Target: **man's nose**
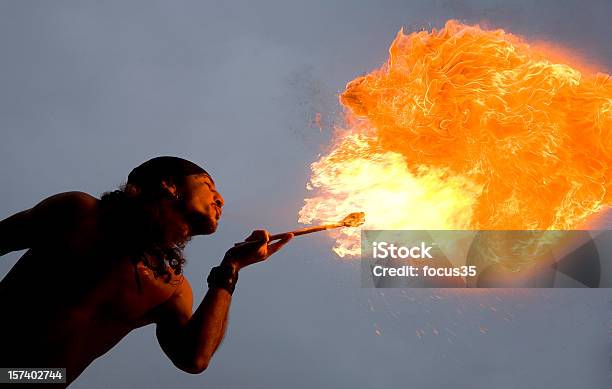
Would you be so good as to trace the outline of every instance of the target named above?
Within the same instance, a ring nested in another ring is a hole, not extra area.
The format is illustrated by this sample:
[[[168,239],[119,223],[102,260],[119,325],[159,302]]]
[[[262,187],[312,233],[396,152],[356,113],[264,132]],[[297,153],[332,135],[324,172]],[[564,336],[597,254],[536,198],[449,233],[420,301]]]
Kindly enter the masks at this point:
[[[217,193],[214,200],[216,205],[219,207],[223,207],[224,203],[224,201],[223,197],[219,194]]]

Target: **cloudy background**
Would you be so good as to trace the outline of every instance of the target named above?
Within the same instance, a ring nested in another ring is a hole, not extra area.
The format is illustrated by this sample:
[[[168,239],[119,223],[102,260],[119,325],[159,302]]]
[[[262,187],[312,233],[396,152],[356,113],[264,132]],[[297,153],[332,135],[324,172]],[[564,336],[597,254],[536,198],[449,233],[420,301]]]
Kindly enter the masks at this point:
[[[259,226],[278,232],[296,226],[296,214],[302,204],[310,166],[331,138],[327,128],[338,116],[336,97],[348,81],[384,63],[390,42],[402,25],[406,30],[439,27],[450,17],[469,22],[482,21],[534,39],[554,41],[573,49],[608,73],[612,64],[612,3],[605,1],[429,1],[257,1],[0,1],[0,219],[28,207],[51,194],[76,189],[98,195],[123,183],[130,169],[152,156],[167,154],[183,156],[202,164],[211,172],[228,204],[218,234],[193,240],[188,249],[188,274],[198,303],[205,293],[205,278],[210,268],[218,263],[226,248]],[[162,355],[151,326],[134,331],[109,353],[94,362],[71,387],[78,388],[403,388],[608,388],[611,382],[611,292],[607,290],[474,291],[370,290],[359,288],[359,266],[333,258],[330,249],[333,242],[321,235],[297,240],[268,262],[245,270],[235,295],[227,337],[205,374],[194,376],[179,371]],[[4,276],[20,255],[16,253],[0,258],[0,276]],[[323,132],[312,124],[316,112],[322,112]]]

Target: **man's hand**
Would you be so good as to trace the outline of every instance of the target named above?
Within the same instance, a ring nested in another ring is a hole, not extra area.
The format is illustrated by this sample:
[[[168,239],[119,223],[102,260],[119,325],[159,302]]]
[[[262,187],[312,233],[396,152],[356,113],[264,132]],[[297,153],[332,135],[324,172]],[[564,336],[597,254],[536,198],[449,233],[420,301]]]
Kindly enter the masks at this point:
[[[230,265],[237,271],[249,265],[263,261],[279,250],[289,241],[293,238],[293,234],[289,233],[283,234],[279,241],[273,243],[269,243],[269,233],[265,230],[255,230],[246,238],[244,242],[238,243],[226,252],[225,256],[222,263]]]

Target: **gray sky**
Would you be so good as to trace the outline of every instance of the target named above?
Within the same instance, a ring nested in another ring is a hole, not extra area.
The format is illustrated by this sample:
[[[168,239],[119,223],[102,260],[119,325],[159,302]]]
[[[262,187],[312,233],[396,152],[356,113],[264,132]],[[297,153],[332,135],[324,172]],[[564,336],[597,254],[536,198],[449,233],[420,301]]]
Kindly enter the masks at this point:
[[[335,96],[353,78],[384,63],[389,44],[402,25],[407,29],[441,27],[449,17],[472,23],[487,19],[491,25],[536,39],[551,40],[569,47],[611,72],[612,3],[605,1],[451,1],[240,1],[0,1],[0,176],[2,183],[0,218],[29,207],[50,194],[77,189],[97,195],[122,183],[130,169],[154,155],[173,154],[193,159],[211,172],[227,202],[227,213],[217,234],[196,239],[189,245],[187,270],[197,302],[204,296],[207,271],[219,262],[226,248],[260,226],[277,232],[294,226],[303,200],[310,163],[324,150],[330,135],[308,125],[318,111],[328,124],[339,114]],[[330,249],[333,242],[321,235],[298,239],[266,263],[244,270],[235,295],[228,334],[207,372],[196,377],[182,372],[171,365],[155,342],[153,325],[133,332],[112,351],[92,364],[71,387],[78,388],[204,388],[413,388],[603,388],[611,385],[610,291],[545,290],[509,292],[492,291],[360,290],[358,265],[333,258]],[[15,253],[0,259],[0,276],[4,276],[19,257]]]

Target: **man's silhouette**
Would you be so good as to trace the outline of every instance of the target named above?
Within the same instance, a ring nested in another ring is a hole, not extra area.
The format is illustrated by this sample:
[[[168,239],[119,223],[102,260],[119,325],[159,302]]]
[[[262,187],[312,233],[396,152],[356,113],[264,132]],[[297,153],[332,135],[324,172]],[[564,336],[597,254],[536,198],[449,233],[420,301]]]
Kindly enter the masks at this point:
[[[287,234],[279,242],[269,243],[269,234],[263,230],[254,231],[247,240],[253,242],[228,250],[219,267],[213,268],[208,278],[209,291],[193,313],[193,294],[189,283],[182,273],[184,261],[182,249],[191,236],[215,233],[224,202],[209,174],[194,163],[175,157],[158,157],[144,163],[132,171],[125,186],[98,199],[81,192],[62,193],[49,197],[30,209],[16,214],[0,222],[0,255],[16,250],[29,249],[0,283],[1,328],[0,367],[62,367],[67,369],[67,383],[71,382],[94,360],[108,351],[133,329],[155,323],[157,338],[162,349],[177,367],[189,373],[203,372],[223,338],[232,294],[240,268],[264,260],[283,246],[293,235]]]

